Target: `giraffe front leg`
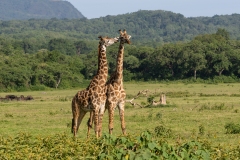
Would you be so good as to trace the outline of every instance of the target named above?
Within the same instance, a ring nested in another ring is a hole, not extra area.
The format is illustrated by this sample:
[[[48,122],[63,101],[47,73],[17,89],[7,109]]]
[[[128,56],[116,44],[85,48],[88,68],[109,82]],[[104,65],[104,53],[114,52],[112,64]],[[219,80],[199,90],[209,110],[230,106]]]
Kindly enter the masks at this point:
[[[100,113],[98,117],[99,117],[98,122],[98,136],[101,137],[102,133],[102,124],[103,114]]]
[[[77,127],[78,117],[75,116],[72,120],[72,132],[75,138],[77,131]]]
[[[98,130],[98,119],[99,119],[98,115],[98,111],[95,110],[94,113],[94,126],[95,134],[97,138],[99,137],[98,132],[99,128]]]
[[[126,126],[124,116],[124,110],[125,102],[123,101],[119,103],[119,112],[121,124],[122,131],[123,135],[126,135]]]
[[[99,116],[98,123],[98,128],[99,126],[98,130],[98,134],[100,138],[102,134],[102,125],[103,115],[105,111],[105,102],[101,104],[103,105],[100,106]]]
[[[75,138],[77,131],[78,120],[79,116],[79,107],[77,103],[76,102],[76,97],[74,97],[72,101],[72,112],[73,116],[72,121],[72,126],[71,131],[73,134]]]

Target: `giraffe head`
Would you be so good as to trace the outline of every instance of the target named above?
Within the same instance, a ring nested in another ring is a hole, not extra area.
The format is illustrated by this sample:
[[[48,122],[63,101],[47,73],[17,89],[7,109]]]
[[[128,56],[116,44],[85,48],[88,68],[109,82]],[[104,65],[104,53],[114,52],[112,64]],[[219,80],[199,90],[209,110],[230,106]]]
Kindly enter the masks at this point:
[[[98,38],[100,39],[99,44],[106,47],[118,42],[119,38],[117,37],[118,38],[114,37],[116,38],[105,37],[99,36]]]
[[[120,34],[120,35],[119,39],[121,43],[125,43],[129,44],[132,42],[130,41],[131,35],[128,35],[125,29],[123,31],[119,30]]]

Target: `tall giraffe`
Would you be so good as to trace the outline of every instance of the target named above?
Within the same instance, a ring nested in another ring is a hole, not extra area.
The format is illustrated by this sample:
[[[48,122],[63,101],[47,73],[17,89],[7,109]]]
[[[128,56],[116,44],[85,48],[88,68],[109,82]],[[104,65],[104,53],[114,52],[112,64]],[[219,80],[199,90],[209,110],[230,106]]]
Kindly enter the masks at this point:
[[[120,34],[119,40],[120,42],[118,53],[116,66],[116,70],[112,73],[109,79],[106,84],[107,88],[107,92],[106,109],[108,109],[109,119],[109,133],[112,134],[113,126],[113,121],[114,111],[117,106],[118,106],[121,123],[121,125],[122,131],[125,136],[126,132],[124,116],[124,112],[125,100],[126,94],[123,85],[123,67],[124,49],[124,45],[125,43],[130,44],[131,42],[130,40],[131,36],[127,34],[126,30],[123,31],[119,30]],[[91,126],[93,119],[92,120],[93,116],[90,112],[90,117],[88,121],[88,131],[87,136],[89,136]],[[103,124],[100,124],[100,128],[101,126]]]
[[[107,86],[107,92],[106,109],[108,109],[109,119],[109,133],[112,134],[113,128],[113,123],[114,111],[117,106],[118,106],[121,124],[122,132],[125,136],[126,134],[126,129],[124,117],[124,110],[126,94],[123,85],[123,67],[124,49],[124,45],[125,43],[129,44],[131,43],[130,39],[131,37],[132,36],[127,34],[126,30],[122,30],[124,31],[119,30],[120,34],[119,39],[120,42],[119,47],[117,59],[116,68],[115,72],[112,73],[109,79],[106,84]]]
[[[97,139],[99,136],[99,129],[98,125],[102,123],[102,117],[105,109],[106,95],[106,84],[108,73],[108,67],[106,53],[106,48],[111,45],[117,42],[118,42],[118,38],[114,38],[104,37],[99,36],[98,38],[100,39],[98,47],[98,68],[97,73],[93,78],[87,88],[81,91],[78,91],[76,95],[73,97],[72,102],[72,112],[73,116],[72,123],[72,133],[73,133],[75,137],[83,118],[87,112],[89,112],[93,115],[95,128],[95,132]]]

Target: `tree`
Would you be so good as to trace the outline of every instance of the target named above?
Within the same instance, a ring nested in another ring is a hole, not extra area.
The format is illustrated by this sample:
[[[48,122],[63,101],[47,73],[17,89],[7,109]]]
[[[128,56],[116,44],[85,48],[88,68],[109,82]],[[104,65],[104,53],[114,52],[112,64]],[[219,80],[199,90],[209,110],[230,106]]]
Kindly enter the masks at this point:
[[[230,35],[228,31],[224,29],[219,28],[216,33],[216,35],[222,36],[225,40],[229,40],[230,39]]]
[[[204,50],[204,47],[201,42],[197,41],[198,40],[195,40],[191,41],[191,42],[187,44],[186,50],[183,52],[187,52],[188,56],[189,56],[188,59],[189,68],[192,70],[193,70],[194,74],[194,79],[196,79],[197,75],[197,71],[198,71],[206,67],[206,62]]]

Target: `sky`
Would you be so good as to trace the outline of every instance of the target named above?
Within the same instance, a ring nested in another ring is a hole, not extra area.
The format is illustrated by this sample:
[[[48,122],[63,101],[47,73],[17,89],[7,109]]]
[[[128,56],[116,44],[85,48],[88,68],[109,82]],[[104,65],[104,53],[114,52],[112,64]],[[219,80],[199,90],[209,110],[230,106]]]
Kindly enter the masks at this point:
[[[175,13],[179,13],[184,15],[186,17],[193,17],[206,16],[211,17],[215,15],[226,15],[226,14],[230,15],[234,13],[240,14],[240,0],[117,0],[119,1],[113,0],[65,0],[68,1],[77,9],[87,18],[90,19],[95,18],[104,17],[108,15],[116,15],[130,13],[135,12],[141,10],[160,10],[171,11]]]

